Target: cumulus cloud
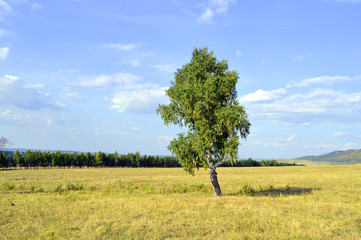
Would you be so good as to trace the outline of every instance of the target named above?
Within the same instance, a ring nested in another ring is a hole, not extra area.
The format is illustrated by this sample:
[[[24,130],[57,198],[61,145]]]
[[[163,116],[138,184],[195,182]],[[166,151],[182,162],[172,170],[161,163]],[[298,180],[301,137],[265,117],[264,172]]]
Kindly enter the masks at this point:
[[[80,96],[79,92],[75,91],[71,92],[64,92],[59,94],[59,97],[65,100],[70,101],[79,101],[84,99]]]
[[[239,56],[243,56],[243,54],[240,50],[236,50],[236,55]]]
[[[334,132],[333,135],[337,137],[341,136],[345,136],[348,134],[345,132],[337,131],[339,132]]]
[[[296,56],[292,58],[293,63],[294,62],[298,62],[301,61],[305,59],[305,56],[299,55],[301,56]]]
[[[357,143],[353,143],[352,142],[344,144],[343,148],[341,149],[343,150],[356,149],[360,147],[360,144]]]
[[[175,66],[171,65],[163,65],[165,64],[161,65],[161,64],[159,65],[154,65],[153,67],[159,71],[162,72],[170,73],[174,73],[177,69]]]
[[[70,84],[80,86],[87,87],[103,87],[107,88],[110,87],[115,87],[125,89],[134,88],[137,82],[141,80],[142,78],[133,74],[127,73],[116,73],[118,74],[110,75],[103,75],[88,77],[80,77],[78,82],[74,82]]]
[[[10,32],[4,29],[0,29],[0,37],[4,37],[9,35],[10,33]]]
[[[292,91],[283,88],[267,91],[260,89],[253,93],[248,94],[239,98],[240,102],[245,105],[251,117],[260,119],[273,120],[284,122],[301,124],[306,122],[309,123],[329,121],[346,122],[357,122],[359,118],[358,114],[361,110],[361,91],[350,92],[350,90],[336,90],[325,88],[315,88],[309,89],[304,87],[318,83],[327,84],[350,81],[357,78],[335,76],[337,77],[320,77],[307,79],[303,80],[298,83],[293,85]]]
[[[333,144],[325,143],[321,143],[323,144],[316,144],[315,147],[317,149],[337,149],[338,147],[337,145]]]
[[[168,99],[165,94],[166,87],[158,87],[160,88],[149,89],[145,89],[130,91],[126,91],[116,92],[112,99],[113,106],[112,104],[111,109],[115,109],[121,112],[147,113],[154,113],[159,103],[160,104],[164,104],[168,102]]]
[[[39,91],[38,87],[43,87],[43,84],[27,84],[16,76],[6,75],[4,77],[0,77],[0,104],[6,106],[11,105],[23,109],[33,110],[37,110],[45,108],[58,109],[63,105],[52,100],[49,93],[45,93],[41,91]]]
[[[40,4],[36,3],[32,3],[32,9],[35,11],[42,9],[44,7]]]
[[[289,141],[290,142],[291,140],[292,142],[295,136],[294,134],[292,135],[288,138],[287,137],[287,141]]]
[[[163,145],[168,145],[170,141],[171,141],[175,138],[174,137],[166,136],[158,136],[157,139],[158,144]]]
[[[124,44],[114,43],[112,44],[105,44],[104,47],[106,48],[119,50],[124,51],[130,51],[135,49],[141,46],[141,44]]]
[[[0,15],[3,14],[12,12],[12,8],[11,7],[6,1],[2,0],[0,0]]]
[[[137,67],[141,66],[141,64],[140,60],[136,59],[132,59],[134,60],[124,60],[123,62],[127,64],[129,64],[133,67]]]
[[[346,117],[353,110],[352,106],[356,103],[356,104],[360,105],[360,93],[347,94],[341,91],[337,91],[329,89],[316,89],[306,94],[295,94],[273,102],[271,103],[266,103],[264,107],[276,112],[287,113],[304,113],[319,114],[325,113],[337,115],[343,115]]]
[[[110,101],[111,103],[110,109],[117,110],[122,113],[126,112],[141,113],[155,113],[155,110],[159,104],[167,103],[168,99],[165,94],[166,87],[161,87],[156,84],[142,81],[142,77],[129,73],[117,73],[112,75],[103,75],[87,77],[79,77],[77,82],[73,82],[68,84],[83,87],[91,87],[104,89],[106,94],[110,92],[111,95],[107,95],[102,98],[106,101]],[[67,100],[72,99],[74,100],[79,97],[78,92],[67,92],[58,95],[63,99]]]
[[[200,5],[203,7],[203,11],[201,15],[198,19],[198,22],[210,23],[214,17],[214,16],[218,14],[227,12],[229,7],[230,2],[231,3],[235,3],[237,1],[235,0],[210,0]]]
[[[258,90],[253,93],[251,93],[240,98],[240,102],[257,102],[274,100],[285,94],[286,94],[287,90],[286,90],[282,88],[278,89],[269,91],[265,91],[261,89]]]
[[[37,83],[35,84],[26,84],[21,87],[26,88],[36,88],[34,89],[40,88],[44,88],[45,86],[46,85],[41,83]]]
[[[5,48],[0,48],[0,59],[3,60],[8,56],[10,49],[7,47],[3,47]]]
[[[300,62],[308,58],[312,57],[312,54],[304,54],[306,55],[302,55],[294,56],[292,59],[293,62]]]
[[[291,83],[286,86],[286,88],[295,87],[307,87],[314,84],[324,84],[329,85],[343,82],[348,81],[352,81],[353,79],[353,78],[346,76],[323,76],[319,77],[304,79],[297,83]]]
[[[60,123],[68,122],[73,116],[63,112],[35,111],[37,112],[27,109],[21,109],[11,106],[7,106],[5,111],[0,112],[0,122],[11,122],[11,124],[26,125],[26,126],[39,125],[51,125],[62,122]]]

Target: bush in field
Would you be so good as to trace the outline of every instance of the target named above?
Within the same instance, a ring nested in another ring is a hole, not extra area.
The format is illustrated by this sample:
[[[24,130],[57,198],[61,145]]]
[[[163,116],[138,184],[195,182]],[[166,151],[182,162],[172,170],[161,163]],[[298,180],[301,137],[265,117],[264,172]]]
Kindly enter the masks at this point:
[[[256,190],[250,185],[249,184],[245,184],[238,193],[241,195],[247,195],[254,196],[256,194]]]

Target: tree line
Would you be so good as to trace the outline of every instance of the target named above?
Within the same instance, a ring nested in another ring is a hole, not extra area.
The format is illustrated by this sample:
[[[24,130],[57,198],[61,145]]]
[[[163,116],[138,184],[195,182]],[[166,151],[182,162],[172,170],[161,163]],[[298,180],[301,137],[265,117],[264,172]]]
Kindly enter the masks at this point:
[[[175,156],[162,156],[142,155],[138,152],[125,154],[111,153],[108,154],[103,152],[92,153],[76,152],[71,153],[67,152],[49,152],[33,151],[29,150],[22,153],[17,150],[16,152],[4,151],[0,151],[0,168],[4,169],[15,168],[31,168],[48,167],[67,168],[76,167],[80,168],[87,167],[159,167],[165,167],[169,168],[176,167],[182,167]],[[223,167],[239,167],[262,166],[293,166],[297,164],[280,163],[275,160],[267,160],[257,161],[250,158],[249,159],[236,161],[232,166],[230,162],[225,163]]]

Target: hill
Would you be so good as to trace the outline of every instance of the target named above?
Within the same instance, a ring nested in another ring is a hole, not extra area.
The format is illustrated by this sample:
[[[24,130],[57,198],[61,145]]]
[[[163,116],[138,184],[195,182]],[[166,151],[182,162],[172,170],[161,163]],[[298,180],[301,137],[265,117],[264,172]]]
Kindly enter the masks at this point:
[[[329,153],[316,156],[306,156],[298,158],[295,159],[297,160],[303,160],[315,162],[328,162],[331,164],[360,164],[361,162],[361,149],[357,149],[359,150],[350,150],[342,151],[340,150]]]

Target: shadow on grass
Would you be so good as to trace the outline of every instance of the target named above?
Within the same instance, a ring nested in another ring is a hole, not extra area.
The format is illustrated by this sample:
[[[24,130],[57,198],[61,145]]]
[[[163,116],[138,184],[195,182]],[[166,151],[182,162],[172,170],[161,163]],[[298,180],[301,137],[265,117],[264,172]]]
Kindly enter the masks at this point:
[[[305,195],[312,194],[313,190],[314,191],[322,190],[319,188],[302,188],[296,187],[276,188],[271,187],[268,189],[262,189],[256,190],[249,186],[250,185],[244,185],[241,190],[236,193],[232,193],[228,195],[231,196],[247,196],[262,197],[266,196],[271,197],[292,196],[297,195]]]

